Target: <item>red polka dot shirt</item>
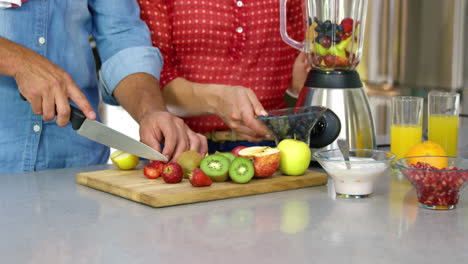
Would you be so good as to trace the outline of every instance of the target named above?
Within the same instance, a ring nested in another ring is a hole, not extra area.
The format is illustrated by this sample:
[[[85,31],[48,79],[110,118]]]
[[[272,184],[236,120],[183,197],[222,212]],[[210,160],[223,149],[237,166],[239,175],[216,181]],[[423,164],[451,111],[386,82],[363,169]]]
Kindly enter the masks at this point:
[[[164,64],[160,80],[162,89],[169,82],[178,77],[184,78],[193,82],[243,86],[252,89],[263,106],[267,111],[286,107],[284,99],[284,94],[290,83],[293,63],[299,52],[286,44],[281,38],[279,30],[280,26],[279,15],[279,0],[139,0],[141,11],[141,17],[147,24],[151,32],[153,45],[161,49],[164,59]],[[304,18],[302,6],[303,0],[288,0],[288,34],[294,39],[301,41],[304,37]],[[185,118],[186,124],[198,133],[229,129],[219,117],[214,115]]]

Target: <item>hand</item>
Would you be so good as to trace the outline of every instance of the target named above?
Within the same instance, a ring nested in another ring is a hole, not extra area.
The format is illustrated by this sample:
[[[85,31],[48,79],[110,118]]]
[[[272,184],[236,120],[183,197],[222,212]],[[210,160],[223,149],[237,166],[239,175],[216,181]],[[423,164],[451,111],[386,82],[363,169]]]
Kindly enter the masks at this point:
[[[290,86],[288,89],[290,93],[297,96],[300,92],[303,87],[306,80],[308,74],[311,69],[311,67],[308,61],[307,54],[302,52],[296,57],[294,64],[292,74],[292,78]]]
[[[96,115],[93,109],[82,92],[76,85],[69,74],[59,67],[42,56],[22,46],[19,58],[21,62],[14,76],[21,94],[31,103],[32,111],[38,115],[42,115],[43,121],[52,121],[57,114],[56,122],[58,126],[65,126],[68,122],[70,118],[70,110],[69,99],[72,99],[83,112],[88,119],[95,119]]]
[[[250,89],[240,86],[233,86],[212,84],[208,84],[205,88],[210,89],[209,93],[210,95],[207,103],[214,106],[214,112],[221,117],[226,124],[239,135],[240,135],[252,142],[258,142],[264,140],[268,133],[268,131],[261,121],[254,118],[257,116],[267,116],[266,111],[258,100],[254,92]]]
[[[208,151],[207,140],[203,135],[194,132],[185,124],[183,120],[165,111],[152,111],[145,114],[140,121],[140,137],[141,141],[160,152],[161,152],[161,144],[164,143],[164,149],[162,150],[162,154],[170,158],[174,162],[181,153],[187,150],[193,150],[199,152],[204,157]]]

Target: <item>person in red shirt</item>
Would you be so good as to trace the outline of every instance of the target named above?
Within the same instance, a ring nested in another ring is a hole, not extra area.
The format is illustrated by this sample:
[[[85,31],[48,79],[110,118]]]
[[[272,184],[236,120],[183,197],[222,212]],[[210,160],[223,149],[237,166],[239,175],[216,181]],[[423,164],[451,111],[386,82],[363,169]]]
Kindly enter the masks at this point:
[[[237,145],[274,145],[273,141],[263,141],[271,137],[265,127],[254,117],[267,115],[267,111],[284,108],[286,104],[284,97],[285,92],[296,96],[303,85],[309,68],[305,54],[299,52],[283,42],[279,30],[279,0],[139,0],[142,18],[150,28],[153,45],[159,48],[163,54],[164,62],[160,83],[163,90],[163,96],[171,112],[183,118],[188,126],[194,131],[205,134],[209,140],[209,150],[228,151]],[[288,10],[288,32],[291,37],[299,41],[304,39],[305,30],[302,0],[290,0]]]

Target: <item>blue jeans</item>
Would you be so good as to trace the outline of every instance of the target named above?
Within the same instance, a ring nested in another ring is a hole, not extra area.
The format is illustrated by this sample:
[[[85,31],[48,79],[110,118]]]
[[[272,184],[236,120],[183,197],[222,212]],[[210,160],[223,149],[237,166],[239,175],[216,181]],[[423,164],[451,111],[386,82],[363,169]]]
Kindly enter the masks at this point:
[[[265,146],[276,147],[276,145],[275,141],[263,141],[259,142],[237,141],[233,141],[215,142],[211,140],[208,140],[208,149],[210,154],[214,153],[215,151],[224,152],[229,152],[234,148],[238,146],[247,146],[245,147],[254,146]]]

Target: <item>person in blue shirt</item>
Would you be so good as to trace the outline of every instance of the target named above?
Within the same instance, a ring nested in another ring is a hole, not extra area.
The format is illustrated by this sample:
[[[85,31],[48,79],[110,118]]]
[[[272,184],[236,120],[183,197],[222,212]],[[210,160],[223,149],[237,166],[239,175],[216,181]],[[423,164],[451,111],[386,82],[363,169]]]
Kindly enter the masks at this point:
[[[97,111],[101,98],[109,104],[121,104],[140,125],[140,140],[173,159],[185,150],[192,149],[204,155],[207,151],[206,138],[190,130],[181,119],[168,112],[161,96],[158,79],[162,65],[162,58],[159,49],[152,47],[149,30],[139,17],[139,10],[136,0],[90,0],[86,1],[66,0],[30,0],[15,8],[0,9],[0,174],[58,168],[83,166],[106,163],[109,156],[109,148],[78,135],[68,122],[70,114],[70,100],[83,111],[87,118],[100,120]],[[90,36],[94,37],[102,65],[98,74],[89,40]],[[20,93],[28,100],[21,100]]]

